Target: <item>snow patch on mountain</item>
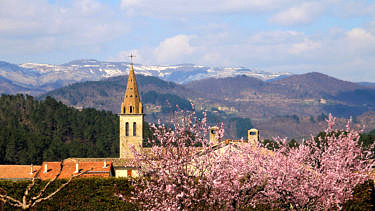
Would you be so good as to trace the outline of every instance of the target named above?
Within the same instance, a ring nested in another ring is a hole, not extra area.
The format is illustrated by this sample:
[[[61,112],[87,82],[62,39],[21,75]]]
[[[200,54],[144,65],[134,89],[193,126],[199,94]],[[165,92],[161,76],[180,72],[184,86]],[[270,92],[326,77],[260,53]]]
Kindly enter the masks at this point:
[[[100,80],[106,78],[128,74],[130,66],[129,62],[104,62],[91,59],[86,59],[82,60],[75,60],[61,65],[32,63],[27,63],[19,65],[12,64],[5,62],[0,62],[0,76],[25,87],[32,88],[49,87],[46,89],[52,89],[71,84],[75,82]],[[189,64],[165,65],[150,65],[134,64],[134,68],[137,74],[142,74],[148,76],[154,76],[164,80],[182,84],[197,80],[203,79],[211,77],[217,78],[232,77],[239,75],[244,75],[258,78],[262,80],[271,80],[283,76],[292,75],[289,73],[272,73],[260,71],[256,71],[248,68],[240,67],[208,67],[200,65]]]

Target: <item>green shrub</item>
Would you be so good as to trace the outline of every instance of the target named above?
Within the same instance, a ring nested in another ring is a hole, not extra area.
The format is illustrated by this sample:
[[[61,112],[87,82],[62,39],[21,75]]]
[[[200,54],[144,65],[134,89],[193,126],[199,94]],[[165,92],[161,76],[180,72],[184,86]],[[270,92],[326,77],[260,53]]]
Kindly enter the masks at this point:
[[[373,180],[369,180],[362,184],[355,187],[353,193],[353,199],[350,200],[345,203],[343,207],[343,210],[374,210],[375,200],[375,193],[374,182]]]
[[[134,210],[137,208],[132,204],[119,199],[115,194],[119,192],[126,196],[130,196],[132,189],[131,182],[126,179],[110,178],[79,178],[71,181],[71,183],[49,200],[42,202],[35,207],[34,210]],[[2,193],[6,192],[10,196],[14,197],[21,200],[26,187],[31,181],[19,181],[15,182],[9,181],[0,181],[0,187]],[[53,192],[65,180],[58,180],[49,187],[46,194]],[[32,190],[32,194],[41,189],[47,181],[36,182],[35,186]],[[3,207],[7,210],[16,210],[16,208],[10,206],[7,204]]]

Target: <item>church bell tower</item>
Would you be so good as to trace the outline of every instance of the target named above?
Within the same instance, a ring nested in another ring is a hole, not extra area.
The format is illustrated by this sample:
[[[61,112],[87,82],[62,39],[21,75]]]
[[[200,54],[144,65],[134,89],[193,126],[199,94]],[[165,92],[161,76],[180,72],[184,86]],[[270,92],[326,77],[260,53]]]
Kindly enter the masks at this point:
[[[144,119],[143,106],[140,99],[138,88],[133,67],[132,58],[135,56],[130,55],[131,60],[130,67],[129,75],[126,89],[124,99],[121,105],[121,111],[119,115],[120,119],[120,158],[130,158],[134,156],[131,150],[131,144],[136,148],[134,149],[139,149],[142,147],[143,135],[143,127]]]

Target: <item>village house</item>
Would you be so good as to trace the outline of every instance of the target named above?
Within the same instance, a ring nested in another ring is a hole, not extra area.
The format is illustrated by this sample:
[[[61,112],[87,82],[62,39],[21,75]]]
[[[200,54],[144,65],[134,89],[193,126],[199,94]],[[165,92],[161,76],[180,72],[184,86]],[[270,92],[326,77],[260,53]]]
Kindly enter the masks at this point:
[[[30,165],[0,165],[0,180],[9,180],[13,181],[22,180],[31,180],[36,176],[39,171],[41,167],[42,166]]]
[[[63,163],[59,162],[43,162],[39,171],[38,178],[45,180],[53,179],[56,175],[60,172],[59,178],[61,179],[68,178],[74,175],[82,173],[79,177],[101,177],[105,178],[112,177],[114,174],[112,165],[112,161],[80,161],[72,159],[64,159]],[[61,168],[61,173],[60,171]]]

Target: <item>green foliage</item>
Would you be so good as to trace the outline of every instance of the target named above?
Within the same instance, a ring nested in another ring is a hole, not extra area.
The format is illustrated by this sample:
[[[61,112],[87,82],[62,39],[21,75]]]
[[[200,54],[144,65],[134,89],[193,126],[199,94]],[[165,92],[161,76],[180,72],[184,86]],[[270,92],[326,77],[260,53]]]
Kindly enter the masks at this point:
[[[353,195],[353,199],[350,200],[345,203],[343,207],[343,210],[374,210],[375,200],[375,193],[374,182],[373,180],[369,180],[362,184],[358,185],[354,188]]]
[[[375,133],[374,135],[372,130],[371,132],[367,133],[364,133],[360,134],[359,144],[360,144],[366,149],[368,149],[370,147],[375,147],[371,145],[373,145],[375,141]],[[324,144],[325,142],[326,133],[325,132],[321,132],[313,139],[320,144]],[[337,137],[341,134],[346,132],[342,131],[338,131],[340,132],[336,132],[335,136]],[[319,137],[322,140],[320,141],[319,142]],[[374,151],[375,151],[375,148],[371,149]]]
[[[132,189],[131,182],[125,179],[109,178],[80,178],[72,180],[71,183],[54,196],[51,200],[45,201],[35,207],[36,210],[135,210],[136,208],[133,204],[124,201],[118,198],[115,194],[120,193],[126,197],[130,196]],[[25,181],[12,182],[10,181],[0,181],[0,189],[2,193],[6,193],[11,196],[21,200],[25,189],[29,182]],[[47,194],[52,192],[65,181],[63,180],[58,180],[47,189]],[[46,181],[39,181],[32,190],[32,194],[41,189],[46,183]],[[15,208],[5,205],[5,210],[16,210]]]
[[[264,139],[261,143],[261,145],[265,147],[270,150],[279,149],[280,146],[279,145],[276,141],[268,139]]]
[[[268,139],[264,139],[261,143],[262,146],[268,148],[266,149],[273,150],[278,149],[280,148],[279,143],[273,140]],[[299,147],[300,144],[294,139],[293,139],[288,142],[288,147],[290,148]]]
[[[366,149],[368,149],[372,147],[371,151],[375,152],[375,148],[374,144],[375,140],[375,136],[374,131],[370,131],[372,132],[360,134],[360,138],[359,143],[363,145],[362,146]]]
[[[135,210],[138,208],[133,204],[119,199],[116,194],[121,193],[126,198],[130,198],[133,188],[130,181],[126,179],[112,178],[79,178],[74,180],[51,199],[41,203],[34,208],[37,210]],[[343,206],[343,210],[373,210],[375,203],[375,195],[374,182],[371,180],[360,185],[356,186],[353,192],[353,199],[346,202]],[[30,181],[19,181],[15,182],[9,181],[0,181],[0,191],[18,199],[22,199],[25,188]],[[66,180],[58,180],[49,186],[46,194],[53,192],[57,187]],[[259,204],[254,210],[282,210],[280,209],[272,209],[269,205],[265,204],[263,205]],[[46,181],[39,181],[32,190],[31,195],[42,188]],[[4,207],[5,210],[16,210],[16,209],[6,204]]]
[[[16,95],[1,95],[0,100],[0,164],[39,164],[45,160],[61,160],[68,157],[118,157],[119,146],[119,124],[118,117],[110,112],[103,111],[99,111],[90,108],[80,111],[65,105],[57,101],[50,97],[46,97],[43,101],[35,101],[32,96]]]
[[[143,139],[142,146],[145,147],[151,147],[154,145],[151,142],[151,141],[156,139],[153,134],[153,131],[148,123],[145,123],[144,126],[143,130],[143,134],[145,138]]]
[[[299,147],[300,144],[294,139],[293,139],[289,141],[288,144],[288,145],[290,148]]]
[[[318,147],[321,148],[327,146],[327,138],[326,140],[327,135],[326,132],[321,132],[316,136],[314,137],[314,141],[316,142]],[[336,138],[340,136],[341,135],[345,135],[346,137],[347,133],[348,132],[342,131],[333,131],[328,134],[328,137],[332,137],[335,136]]]

